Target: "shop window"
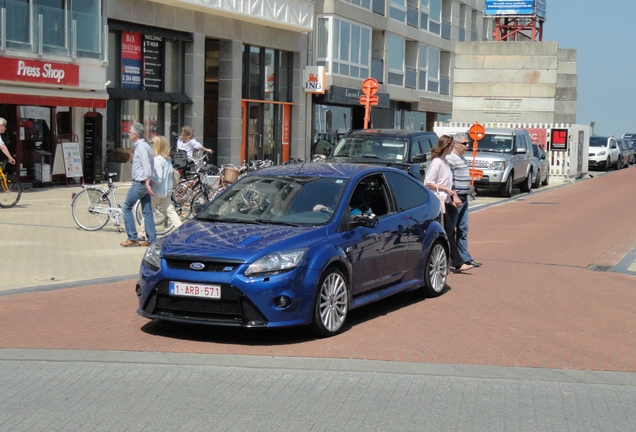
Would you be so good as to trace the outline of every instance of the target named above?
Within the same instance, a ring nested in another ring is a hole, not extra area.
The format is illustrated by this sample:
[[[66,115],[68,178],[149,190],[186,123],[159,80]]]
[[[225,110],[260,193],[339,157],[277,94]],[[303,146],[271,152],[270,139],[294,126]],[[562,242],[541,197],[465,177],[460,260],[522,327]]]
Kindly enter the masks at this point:
[[[139,122],[139,112],[140,104],[138,100],[122,100],[121,103],[121,140],[123,148],[132,148],[132,144],[128,135],[128,133],[132,124]]]

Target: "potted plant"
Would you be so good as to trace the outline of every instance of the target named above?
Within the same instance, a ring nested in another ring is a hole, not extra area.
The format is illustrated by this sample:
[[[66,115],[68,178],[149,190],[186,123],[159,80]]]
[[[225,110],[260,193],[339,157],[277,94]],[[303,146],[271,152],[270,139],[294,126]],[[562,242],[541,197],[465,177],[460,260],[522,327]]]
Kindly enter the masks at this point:
[[[132,181],[131,172],[131,167],[130,163],[132,160],[133,153],[132,149],[124,148],[107,149],[107,172],[115,172],[118,174],[114,181],[127,182]]]

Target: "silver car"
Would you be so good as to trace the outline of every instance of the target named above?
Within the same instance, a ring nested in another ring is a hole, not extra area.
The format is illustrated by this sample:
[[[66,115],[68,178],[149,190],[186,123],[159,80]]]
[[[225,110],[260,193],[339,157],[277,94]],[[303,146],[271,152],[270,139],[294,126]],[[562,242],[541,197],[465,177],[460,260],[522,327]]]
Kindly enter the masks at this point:
[[[549,181],[550,165],[546,152],[537,144],[534,143],[532,144],[534,157],[533,160],[533,173],[534,175],[532,187],[534,188],[538,188],[542,185],[548,185]]]

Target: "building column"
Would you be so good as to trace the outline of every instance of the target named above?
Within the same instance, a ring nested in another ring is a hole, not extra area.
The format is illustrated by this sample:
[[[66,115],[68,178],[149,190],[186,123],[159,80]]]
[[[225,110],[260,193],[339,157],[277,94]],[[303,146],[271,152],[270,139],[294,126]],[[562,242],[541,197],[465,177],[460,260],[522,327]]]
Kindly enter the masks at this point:
[[[191,126],[194,130],[197,141],[203,142],[203,129],[205,98],[205,35],[201,33],[194,33],[194,40],[192,44],[186,44],[184,80],[184,91],[193,101],[192,105],[188,104],[184,105],[184,125]],[[174,136],[170,139],[174,142]]]
[[[230,163],[242,165],[243,160],[240,160],[242,140],[242,112],[241,108],[242,86],[242,55],[243,47],[242,42],[231,40],[219,40],[219,75],[218,128],[218,165]]]

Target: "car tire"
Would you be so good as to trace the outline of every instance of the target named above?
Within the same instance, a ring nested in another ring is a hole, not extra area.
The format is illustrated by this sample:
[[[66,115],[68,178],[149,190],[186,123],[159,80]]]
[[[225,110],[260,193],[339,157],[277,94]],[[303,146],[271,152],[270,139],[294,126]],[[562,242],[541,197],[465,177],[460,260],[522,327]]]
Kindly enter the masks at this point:
[[[335,267],[329,267],[320,279],[316,296],[312,326],[313,333],[320,337],[329,337],[335,335],[341,331],[348,315],[349,301],[349,289],[347,281],[343,273]]]
[[[424,289],[426,297],[437,297],[443,292],[446,286],[446,281],[449,271],[449,259],[447,250],[444,246],[441,241],[437,240],[431,247],[426,261],[426,265],[424,271],[424,280],[425,284]]]
[[[541,173],[540,169],[539,169],[536,175],[534,183],[532,184],[532,188],[534,189],[538,189],[541,185]]]
[[[511,171],[505,183],[503,183],[500,187],[500,193],[503,197],[510,198],[512,195],[512,191],[513,187],[512,183],[513,173]]]
[[[547,173],[546,172],[546,177],[544,181],[542,183],[543,186],[547,186],[549,183],[549,175],[550,177],[549,169]]]
[[[622,157],[623,156],[619,157],[616,163],[616,170],[618,170],[622,169],[623,163]]]
[[[605,171],[609,171],[611,168],[610,162],[610,158],[608,157],[605,164]]]

